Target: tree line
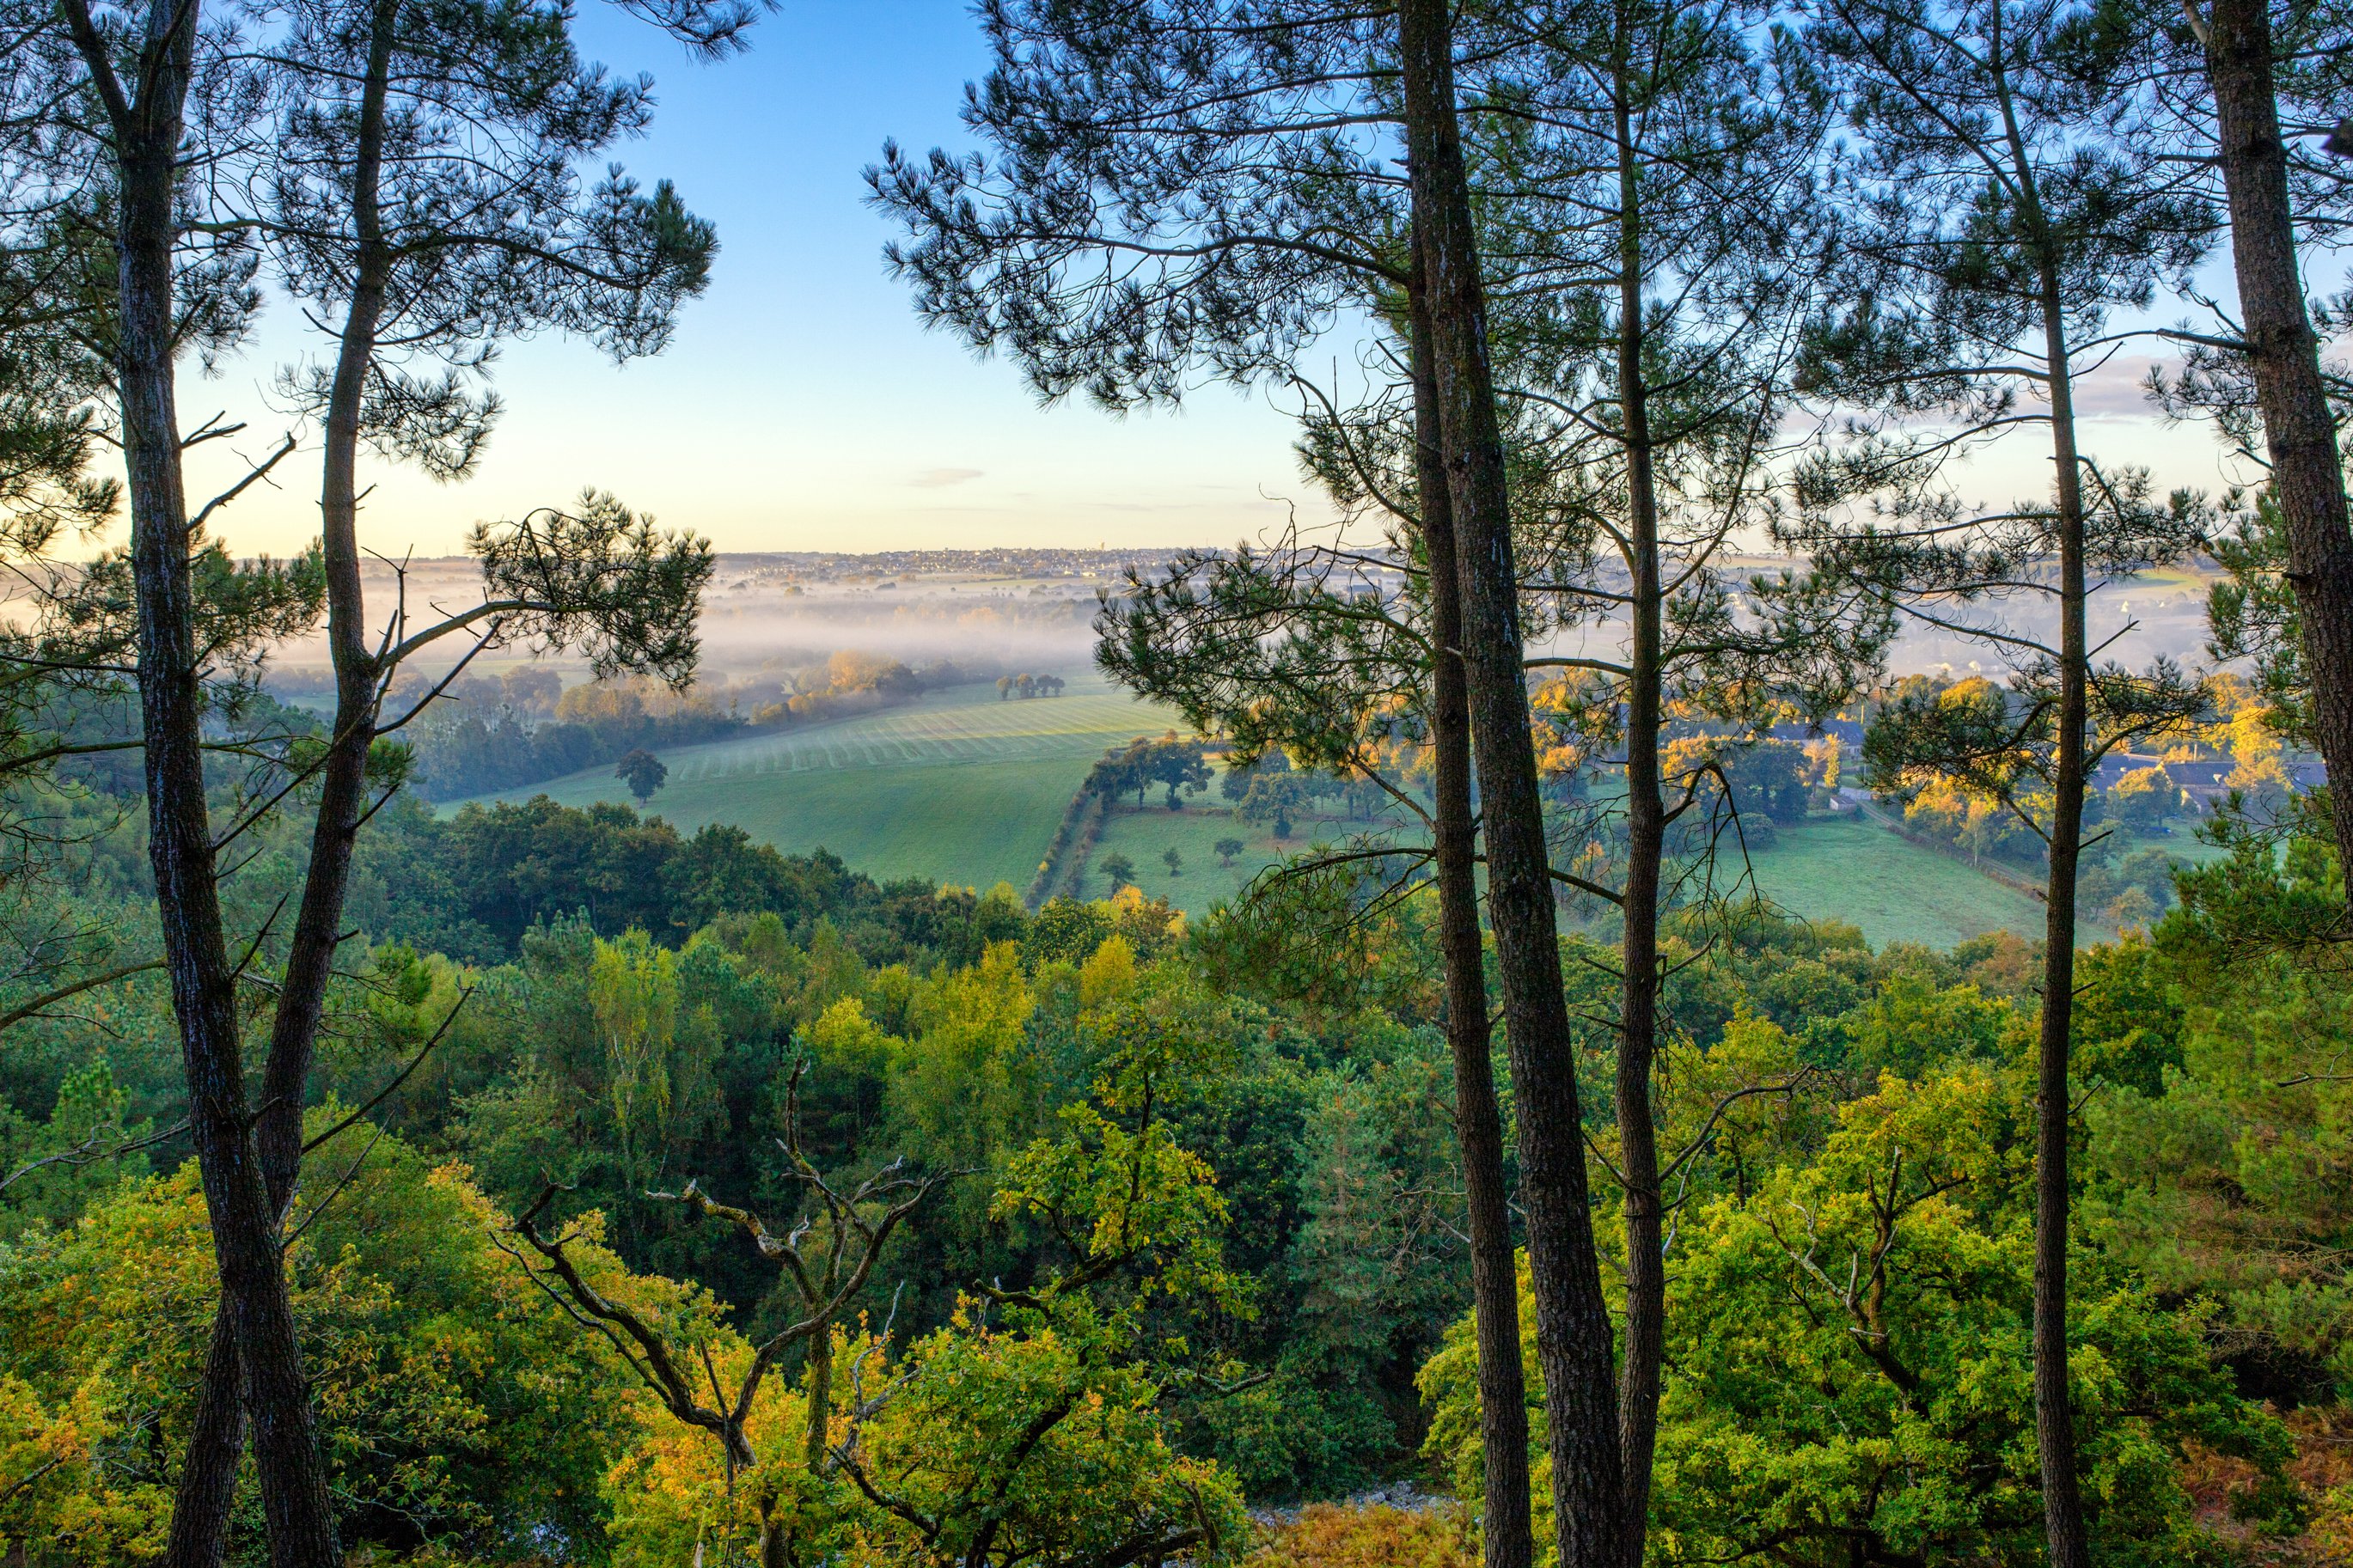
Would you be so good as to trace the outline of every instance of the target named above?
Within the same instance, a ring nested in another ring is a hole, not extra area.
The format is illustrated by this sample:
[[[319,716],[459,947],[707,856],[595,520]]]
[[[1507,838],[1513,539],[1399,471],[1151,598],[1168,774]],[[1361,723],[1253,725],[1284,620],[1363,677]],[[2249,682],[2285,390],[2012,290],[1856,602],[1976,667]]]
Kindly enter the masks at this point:
[[[758,730],[777,729],[847,718],[984,679],[980,668],[940,659],[913,669],[895,658],[843,649],[782,683],[757,679],[701,681],[684,692],[672,692],[657,681],[648,689],[626,682],[594,681],[573,687],[540,708],[511,700],[508,689],[527,667],[498,681],[462,677],[434,693],[413,730],[414,787],[428,799],[453,800],[529,785],[621,760],[633,752],[701,743]],[[438,683],[418,680],[423,694]]]

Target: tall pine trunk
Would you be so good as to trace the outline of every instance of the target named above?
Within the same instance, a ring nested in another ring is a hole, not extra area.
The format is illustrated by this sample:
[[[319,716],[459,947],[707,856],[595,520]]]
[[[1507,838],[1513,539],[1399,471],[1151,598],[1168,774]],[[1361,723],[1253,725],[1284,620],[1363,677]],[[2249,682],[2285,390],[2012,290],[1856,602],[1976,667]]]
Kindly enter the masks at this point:
[[[2036,1116],[2036,1193],[2032,1317],[2036,1430],[2051,1568],[2089,1568],[2088,1541],[2077,1468],[2077,1446],[2068,1374],[2068,1300],[2070,1067],[2078,871],[2086,779],[2087,675],[2085,522],[2072,404],[2071,355],[2065,331],[2061,279],[2045,246],[2042,285],[2058,513],[2061,639],[2052,817],[2051,825]]]
[[[1660,762],[1664,657],[1659,523],[1645,383],[1641,197],[1621,26],[1616,90],[1616,130],[1620,180],[1619,377],[1629,500],[1630,657],[1626,701],[1628,861],[1622,893],[1620,1020],[1615,1083],[1626,1251],[1626,1296],[1620,1387],[1620,1426],[1625,1494],[1625,1563],[1640,1568],[1644,1552],[1664,1340],[1665,1296],[1662,1202],[1652,1100],[1652,1078],[1657,1047],[1660,891],[1667,823]]]
[[[1574,1055],[1560,970],[1556,916],[1523,667],[1515,565],[1504,458],[1486,336],[1484,298],[1452,79],[1451,8],[1448,0],[1401,0],[1399,31],[1410,178],[1460,570],[1463,657],[1487,851],[1489,903],[1514,1089],[1523,1185],[1562,1568],[1619,1568],[1624,1531],[1611,1329],[1595,1251]]]
[[[282,1215],[300,1172],[303,1105],[335,956],[342,943],[352,857],[366,797],[365,763],[375,734],[379,669],[368,649],[357,529],[356,465],[366,388],[373,371],[391,262],[382,226],[380,191],[390,65],[399,0],[376,0],[364,86],[353,188],[357,263],[327,407],[321,497],[322,548],[328,606],[327,634],[338,695],[333,725],[320,772],[321,791],[300,910],[293,929],[266,1066],[259,1138],[272,1199]]]
[[[1415,403],[1417,480],[1428,572],[1432,651],[1430,731],[1434,791],[1433,840],[1448,1032],[1455,1082],[1455,1117],[1467,1201],[1484,1474],[1482,1538],[1484,1568],[1530,1568],[1534,1562],[1527,1422],[1514,1248],[1492,1049],[1476,881],[1470,722],[1453,524],[1428,314],[1418,281],[1412,303],[1411,352]]]
[[[378,0],[373,17],[353,185],[359,260],[327,407],[322,486],[322,552],[328,595],[328,639],[338,687],[333,725],[320,769],[320,795],[303,889],[278,998],[254,1132],[274,1232],[280,1237],[300,1172],[308,1081],[342,931],[352,854],[365,798],[365,762],[374,737],[377,670],[367,650],[356,525],[356,462],[366,381],[371,372],[389,268],[379,198],[390,62],[398,0]],[[237,1412],[209,1381],[191,1431],[176,1496],[166,1568],[205,1568],[222,1560],[243,1432]],[[211,1356],[235,1356],[236,1342],[216,1322]],[[225,1289],[220,1311],[226,1317],[232,1304]]]
[[[2339,860],[2353,885],[2353,537],[2343,468],[2319,366],[2317,338],[2310,323],[2298,262],[2274,77],[2274,45],[2265,0],[2214,0],[2207,43],[2208,69],[2216,98],[2219,161],[2226,190],[2242,321],[2277,500],[2287,534],[2291,583],[2298,606],[2315,737],[2327,765]]]
[[[85,61],[109,91],[118,175],[119,339],[115,364],[132,517],[132,563],[136,597],[137,657],[153,877],[189,1100],[189,1120],[210,1221],[223,1302],[228,1309],[275,1568],[325,1568],[338,1560],[323,1468],[318,1452],[272,1206],[248,1110],[233,967],[225,943],[206,796],[201,730],[203,705],[188,518],[175,401],[174,258],[179,157],[197,19],[193,0],[156,0],[149,13],[135,100],[121,92],[84,11],[71,14]]]
[[[159,1568],[216,1568],[224,1557],[245,1438],[240,1369],[231,1313],[225,1299],[216,1310],[195,1408],[175,1489],[166,1542]]]
[[[237,1150],[218,1197],[207,1165],[207,1196],[222,1293],[164,1554],[167,1568],[208,1568],[223,1557],[249,1407],[273,1564],[305,1568],[340,1559],[282,1268],[282,1227],[301,1163],[301,1113],[343,913],[375,713],[375,669],[364,650],[355,518],[355,464],[363,395],[384,296],[385,264],[376,203],[395,0],[380,0],[369,59],[357,184],[363,257],[328,413],[322,510],[332,650],[336,668],[336,723],[324,761],[311,861],[273,1021],[261,1108],[247,1118],[236,1022],[236,984],[222,939],[199,749],[195,751],[195,658],[184,605],[179,633],[145,610],[164,582],[189,580],[185,523],[157,549],[142,520],[187,514],[176,471],[176,414],[169,408],[169,344],[147,374],[160,383],[160,405],[142,422],[125,410],[125,429],[172,430],[172,494],[134,508],[134,563],[142,590],[142,690],[146,717],[153,842],[200,1154]],[[138,307],[130,200],[125,200],[125,323]],[[201,1057],[209,1078],[234,1085],[208,1110],[197,1104]],[[163,300],[169,313],[169,229],[163,230]],[[125,389],[132,386],[131,331],[125,331]]]

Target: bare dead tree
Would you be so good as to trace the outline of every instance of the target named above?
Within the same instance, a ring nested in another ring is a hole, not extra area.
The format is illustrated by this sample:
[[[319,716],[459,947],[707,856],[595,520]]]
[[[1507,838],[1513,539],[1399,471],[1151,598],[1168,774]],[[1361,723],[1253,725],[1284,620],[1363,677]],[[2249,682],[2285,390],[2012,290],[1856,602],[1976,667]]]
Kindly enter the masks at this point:
[[[751,1210],[718,1202],[691,1180],[681,1191],[647,1194],[741,1229],[765,1258],[777,1264],[802,1303],[799,1314],[754,1345],[752,1360],[727,1393],[705,1346],[690,1347],[701,1361],[708,1401],[688,1366],[689,1347],[676,1343],[658,1324],[595,1289],[565,1250],[578,1232],[546,1233],[539,1223],[563,1187],[551,1184],[512,1228],[545,1266],[536,1266],[501,1238],[495,1240],[575,1321],[601,1334],[677,1421],[712,1434],[722,1445],[729,1489],[758,1462],[747,1432],[761,1391],[791,1345],[807,1345],[807,1412],[803,1459],[813,1476],[833,1464],[827,1443],[832,1395],[832,1328],[870,1278],[892,1235],[954,1171],[921,1177],[907,1174],[904,1158],[896,1159],[845,1191],[807,1157],[798,1131],[798,1087],[807,1061],[797,1060],[786,1083],[786,1132],[777,1142],[810,1204],[781,1235]],[[776,1516],[777,1493],[769,1482],[754,1498],[760,1518],[759,1555],[764,1568],[780,1568],[792,1561],[790,1532]]]

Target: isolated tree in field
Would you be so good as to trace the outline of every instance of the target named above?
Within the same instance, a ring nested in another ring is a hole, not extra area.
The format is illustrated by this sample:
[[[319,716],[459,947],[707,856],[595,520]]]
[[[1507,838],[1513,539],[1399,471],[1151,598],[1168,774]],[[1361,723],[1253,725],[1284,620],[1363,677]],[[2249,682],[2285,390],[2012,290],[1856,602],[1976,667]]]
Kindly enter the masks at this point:
[[[1161,858],[1166,865],[1172,879],[1180,877],[1183,859],[1180,850],[1174,847],[1171,847],[1163,853]]]
[[[663,785],[667,778],[667,767],[654,752],[637,747],[621,758],[615,770],[615,776],[626,782],[633,797],[642,805]]]
[[[995,685],[1001,701],[1008,700],[1012,692],[1015,679],[1010,676],[1001,676],[996,680]]]
[[[1962,0],[1920,8],[1829,0],[1809,40],[1841,72],[1858,138],[1856,271],[1815,342],[1815,373],[1825,394],[1901,416],[1932,416],[1941,429],[1861,438],[1817,457],[1802,484],[1819,516],[1802,538],[1911,616],[1980,643],[2011,668],[2008,691],[1979,682],[1905,697],[1881,709],[1865,742],[1865,767],[1873,787],[1912,789],[1940,780],[1999,802],[2042,840],[2049,860],[2038,1100],[2034,1342],[2038,1444],[2050,1555],[2055,1568],[2085,1568],[2090,1553],[2068,1384],[2067,1310],[2069,1077],[2079,873],[2087,784],[2102,753],[2179,723],[2202,705],[2201,692],[2164,660],[2142,676],[2095,660],[2085,612],[2100,574],[2132,571],[2185,550],[2198,517],[2187,498],[2153,501],[2145,475],[2108,468],[2079,446],[2074,385],[2114,310],[2147,305],[2159,279],[2191,263],[2207,217],[2194,192],[2181,191],[2137,90],[2150,44],[2131,28],[2093,33],[2059,0]],[[1968,505],[1946,469],[1954,452],[2012,428],[2048,439],[2052,493],[1987,512]],[[1881,491],[1874,515],[1841,509],[1858,484]],[[1991,610],[1976,619],[1952,606],[1967,599]]]
[[[1135,868],[1133,860],[1122,853],[1114,852],[1101,858],[1097,864],[1098,872],[1106,879],[1109,893],[1115,894],[1124,888],[1133,884],[1135,877]]]
[[[2154,765],[2125,772],[2109,790],[2108,810],[2120,823],[2149,831],[2160,830],[2166,818],[2173,810],[2179,792],[2163,767]]]
[[[2244,604],[2226,602],[2219,651],[2227,656],[2292,656],[2285,686],[2298,692],[2298,728],[2327,763],[2339,864],[2353,866],[2353,813],[2341,805],[2353,773],[2353,512],[2349,512],[2343,440],[2348,389],[2325,374],[2299,252],[2339,248],[2353,231],[2353,139],[2343,115],[2353,84],[2353,12],[2332,0],[2277,8],[2263,0],[2188,0],[2173,14],[2159,10],[2150,23],[2164,27],[2187,20],[2193,71],[2167,81],[2193,156],[2211,163],[2223,189],[2240,316],[2221,336],[2193,335],[2173,399],[2216,413],[2232,442],[2268,468],[2276,528],[2253,527],[2240,546],[2271,544],[2263,575],[2283,613],[2269,621],[2232,614]],[[2322,321],[2341,331],[2343,305]]]
[[[1237,815],[1246,822],[1271,824],[1271,830],[1278,840],[1291,837],[1295,815],[1307,809],[1311,802],[1307,780],[1295,770],[1262,774],[1253,777],[1237,809]]]
[[[1221,837],[1215,842],[1213,848],[1219,858],[1221,868],[1230,868],[1236,858],[1241,854],[1247,847],[1243,840],[1232,837]]]
[[[1172,735],[1156,743],[1148,752],[1145,767],[1145,775],[1165,787],[1165,802],[1169,811],[1183,810],[1182,794],[1199,794],[1207,788],[1211,774],[1199,742],[1180,740]]]

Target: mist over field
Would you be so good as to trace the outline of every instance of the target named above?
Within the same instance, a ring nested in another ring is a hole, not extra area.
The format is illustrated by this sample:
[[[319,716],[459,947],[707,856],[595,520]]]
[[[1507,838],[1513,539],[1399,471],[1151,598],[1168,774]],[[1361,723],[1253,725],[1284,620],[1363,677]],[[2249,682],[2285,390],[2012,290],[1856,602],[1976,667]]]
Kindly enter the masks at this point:
[[[842,554],[720,554],[698,625],[703,647],[699,679],[706,685],[792,676],[844,649],[875,655],[915,667],[948,662],[981,672],[1081,671],[1092,667],[1100,593],[1116,590],[1130,567],[1153,570],[1179,553],[1176,547],[1111,552],[1003,549]],[[2103,657],[2137,668],[2160,657],[2194,664],[2204,659],[2205,605],[2212,571],[2181,567],[2146,574],[2091,599],[2089,629]],[[480,599],[480,574],[469,557],[440,557],[392,565],[372,562],[365,584],[372,616],[380,622],[406,600],[413,620],[427,607],[457,611]],[[1892,674],[2000,675],[1983,642],[1909,616],[1889,658]],[[2038,595],[2002,603],[1953,606],[1936,613],[1956,625],[2009,622],[2041,631],[2051,614]],[[274,681],[296,694],[324,680],[324,641],[311,637],[281,648]],[[511,647],[484,651],[470,668],[499,672],[526,661],[543,664],[572,684],[589,679],[585,658]],[[1605,653],[1617,643],[1618,631],[1607,624],[1567,630],[1532,647],[1549,654]],[[1736,560],[1736,572],[1768,574],[1788,568],[1791,558],[1761,555]],[[419,668],[444,672],[466,649],[454,639]]]

